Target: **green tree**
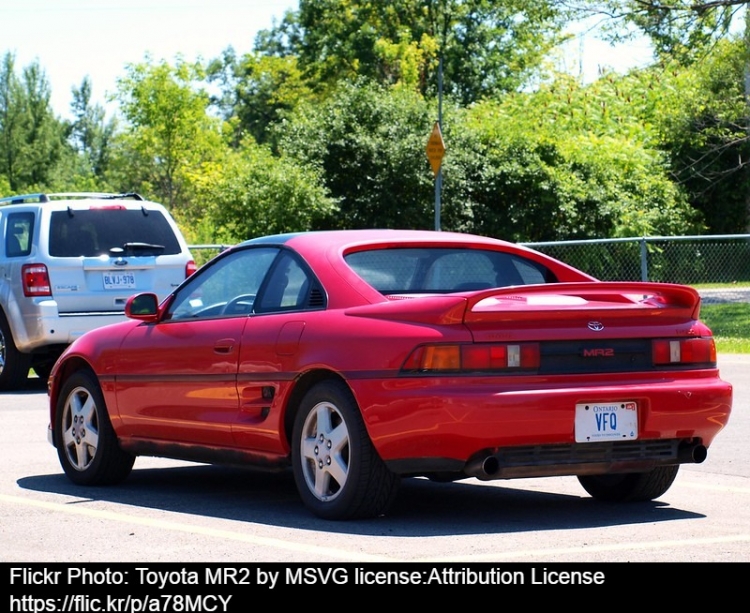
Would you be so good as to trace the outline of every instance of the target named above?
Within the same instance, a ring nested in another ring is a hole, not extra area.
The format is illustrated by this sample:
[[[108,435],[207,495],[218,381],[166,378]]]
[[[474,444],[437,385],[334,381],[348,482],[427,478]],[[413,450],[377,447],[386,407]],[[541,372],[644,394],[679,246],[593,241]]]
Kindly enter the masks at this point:
[[[23,141],[24,110],[23,105],[23,93],[20,81],[15,70],[15,59],[12,54],[6,53],[0,66],[0,139],[0,153],[2,164],[2,173],[5,177],[10,191],[17,191],[20,187],[22,179],[19,166]]]
[[[187,63],[178,58],[174,66],[164,61],[154,64],[147,55],[146,62],[127,65],[127,74],[117,81],[117,99],[127,125],[118,140],[119,183],[147,193],[153,193],[169,206],[175,208],[190,206],[190,184],[186,177],[193,170],[216,155],[222,148],[221,125],[219,120],[208,113],[209,97],[203,86],[204,74],[200,65]]]
[[[0,65],[0,167],[12,192],[49,187],[52,183],[56,168],[65,155],[64,124],[54,116],[50,103],[50,87],[45,74],[36,61],[23,69],[20,78],[16,73],[14,56],[7,52]]]
[[[698,218],[687,203],[684,193],[670,180],[667,160],[661,151],[633,138],[633,134],[601,133],[586,129],[576,129],[553,111],[542,94],[521,94],[503,102],[487,102],[464,111],[456,129],[459,133],[447,132],[447,139],[462,141],[452,147],[453,154],[445,159],[445,226],[518,241],[543,241],[619,237],[681,233],[699,229]],[[567,112],[575,112],[576,102],[572,100]]]
[[[273,133],[272,127],[283,121],[299,102],[313,98],[312,90],[307,86],[297,65],[296,57],[253,54],[246,54],[238,58],[232,48],[227,48],[221,57],[210,62],[207,69],[207,80],[220,86],[221,96],[213,100],[221,115],[231,126],[231,144],[236,147],[250,134],[258,143],[270,143]]]
[[[91,103],[92,86],[90,80],[87,76],[78,88],[72,90],[73,100],[71,104],[73,119],[70,125],[68,139],[78,156],[80,162],[79,173],[99,181],[104,181],[110,163],[112,142],[117,132],[117,122],[113,120],[106,121],[104,108],[100,105]]]
[[[430,228],[433,224],[432,201],[432,176],[425,153],[425,145],[433,121],[431,108],[419,94],[405,89],[385,87],[363,81],[355,83],[344,82],[324,103],[301,105],[291,119],[281,128],[280,149],[304,165],[319,168],[325,188],[339,204],[339,217],[331,222],[336,227],[362,228],[377,227],[406,228]]]
[[[181,216],[189,240],[200,242],[232,243],[266,234],[317,229],[328,224],[327,220],[335,216],[337,211],[335,203],[321,186],[322,182],[316,170],[287,158],[274,156],[267,147],[256,144],[251,138],[236,148],[226,150],[220,158],[203,164],[195,170],[191,179],[195,192],[195,204],[189,217]]]
[[[439,57],[444,59],[445,91],[465,104],[503,92],[518,89],[536,72],[548,51],[557,44],[564,17],[552,0],[543,0],[531,3],[525,0],[397,0],[390,2],[373,2],[358,0],[301,0],[296,16],[287,16],[276,31],[261,33],[258,39],[259,51],[297,55],[301,68],[311,81],[324,89],[334,87],[338,81],[366,77],[385,84],[400,82],[416,87],[423,93],[435,93]]]
[[[717,41],[714,51],[701,62],[684,67],[674,63],[650,71],[660,92],[658,103],[659,112],[652,120],[659,132],[660,146],[669,156],[674,181],[685,190],[693,207],[703,214],[710,234],[746,233],[749,222],[747,196],[750,192],[750,145],[747,128],[747,111],[743,81],[745,58],[744,42],[739,39]]]
[[[587,13],[601,16],[613,40],[620,40],[633,33],[644,33],[652,40],[657,56],[669,72],[680,71],[682,76],[672,80],[679,85],[685,97],[667,111],[670,132],[663,144],[672,157],[678,181],[687,188],[694,206],[704,212],[711,229],[718,232],[740,227],[745,231],[750,227],[750,186],[744,161],[748,156],[746,145],[750,131],[750,12],[747,0],[629,0],[625,2],[610,0],[585,0],[577,5]],[[726,53],[726,44],[736,40],[735,54],[731,57]],[[679,65],[695,67],[694,74],[680,70]],[[708,64],[716,74],[703,71]],[[741,213],[737,203],[744,200]],[[715,88],[720,84],[724,94]],[[733,33],[741,30],[739,37]]]
[[[714,43],[727,35],[739,11],[748,4],[747,0],[574,0],[560,0],[560,4],[570,9],[571,14],[579,18],[594,17],[601,23],[607,36],[614,41],[625,41],[636,33],[646,34],[653,42],[655,53],[664,60],[689,63],[704,56]]]

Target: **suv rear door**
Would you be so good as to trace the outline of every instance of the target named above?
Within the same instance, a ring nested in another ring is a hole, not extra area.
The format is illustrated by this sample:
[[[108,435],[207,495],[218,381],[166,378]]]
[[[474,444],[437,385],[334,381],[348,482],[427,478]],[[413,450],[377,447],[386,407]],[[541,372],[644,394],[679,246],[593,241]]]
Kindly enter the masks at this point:
[[[65,210],[45,210],[50,217],[49,223],[40,226],[50,234],[46,237],[40,236],[40,244],[47,245],[49,256],[47,263],[51,289],[60,313],[103,313],[122,312],[128,296],[143,291],[152,291],[162,299],[186,278],[191,260],[186,244],[161,206],[150,203],[110,203],[98,201],[84,201],[70,204]]]

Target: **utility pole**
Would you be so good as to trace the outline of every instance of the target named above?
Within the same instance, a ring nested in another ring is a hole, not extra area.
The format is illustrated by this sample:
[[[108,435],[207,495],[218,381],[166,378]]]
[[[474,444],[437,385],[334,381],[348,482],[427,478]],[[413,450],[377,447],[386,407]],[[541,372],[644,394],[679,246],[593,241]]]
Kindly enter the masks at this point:
[[[428,141],[426,149],[427,156],[430,162],[435,178],[435,194],[434,217],[435,231],[441,231],[441,202],[442,180],[442,160],[446,150],[442,136],[442,55],[439,61],[438,76],[438,119],[435,123]]]

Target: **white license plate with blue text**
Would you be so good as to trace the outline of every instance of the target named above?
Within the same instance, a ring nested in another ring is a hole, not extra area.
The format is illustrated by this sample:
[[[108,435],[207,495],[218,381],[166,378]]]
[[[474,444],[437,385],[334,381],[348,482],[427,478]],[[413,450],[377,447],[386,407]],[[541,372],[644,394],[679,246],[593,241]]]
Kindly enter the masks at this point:
[[[103,279],[104,289],[109,290],[132,289],[136,287],[135,275],[132,273],[103,273]]]
[[[583,403],[576,404],[575,411],[575,442],[600,442],[620,440],[633,440],[638,438],[638,411],[637,403],[632,401],[621,401],[623,402]]]

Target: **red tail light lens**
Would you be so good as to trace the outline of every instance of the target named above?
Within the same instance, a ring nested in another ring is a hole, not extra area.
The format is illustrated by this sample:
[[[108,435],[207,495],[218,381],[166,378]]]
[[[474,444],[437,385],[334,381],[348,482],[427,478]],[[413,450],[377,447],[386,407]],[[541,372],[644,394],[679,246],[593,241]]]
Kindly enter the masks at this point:
[[[185,274],[186,278],[190,276],[194,273],[196,272],[197,268],[196,263],[192,260],[191,260],[187,262],[185,270]]]
[[[50,282],[47,267],[42,264],[27,264],[22,267],[22,275],[24,295],[28,297],[47,296],[52,295]]]
[[[660,339],[653,341],[653,363],[657,365],[698,364],[716,364],[716,351],[714,339],[711,337],[707,338],[675,339]]]
[[[524,370],[534,370],[540,367],[540,352],[538,343],[523,343],[521,344],[483,344],[461,345],[427,345],[415,349],[404,364],[403,370],[413,372],[476,372]]]

